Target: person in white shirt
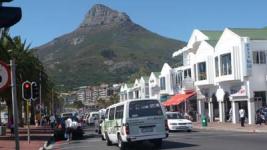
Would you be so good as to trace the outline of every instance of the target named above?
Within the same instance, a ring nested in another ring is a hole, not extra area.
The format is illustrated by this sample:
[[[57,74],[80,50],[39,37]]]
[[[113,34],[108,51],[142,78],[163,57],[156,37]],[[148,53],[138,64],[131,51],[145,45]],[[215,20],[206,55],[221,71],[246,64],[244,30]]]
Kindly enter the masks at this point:
[[[72,139],[72,120],[73,119],[69,118],[65,120],[65,125],[66,129],[65,134],[68,142],[69,141]]]
[[[54,129],[56,120],[54,115],[51,115],[49,119],[50,121],[50,125],[52,129]]]
[[[241,127],[244,127],[245,117],[245,111],[242,107],[239,111],[239,114],[241,122]]]

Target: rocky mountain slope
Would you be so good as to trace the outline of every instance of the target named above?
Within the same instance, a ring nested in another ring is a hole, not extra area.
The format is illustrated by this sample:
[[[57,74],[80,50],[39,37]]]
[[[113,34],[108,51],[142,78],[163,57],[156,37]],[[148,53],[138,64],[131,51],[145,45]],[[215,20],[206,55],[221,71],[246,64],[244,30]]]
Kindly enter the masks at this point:
[[[61,36],[44,45],[37,47],[36,54],[44,64],[49,74],[56,83],[57,84],[63,84],[68,88],[76,87],[78,86],[99,84],[103,82],[112,83],[127,81],[130,75],[138,71],[142,67],[147,69],[150,71],[159,71],[164,63],[170,59],[173,51],[183,47],[185,43],[181,41],[166,38],[154,33],[153,33],[131,21],[130,17],[126,13],[119,12],[101,4],[96,4],[89,10],[80,26],[72,32]]]

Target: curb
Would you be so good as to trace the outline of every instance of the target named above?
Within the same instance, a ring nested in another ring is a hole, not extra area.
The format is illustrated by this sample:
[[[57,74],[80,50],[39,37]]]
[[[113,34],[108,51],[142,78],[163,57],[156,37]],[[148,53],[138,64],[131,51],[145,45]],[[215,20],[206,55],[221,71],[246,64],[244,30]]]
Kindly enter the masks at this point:
[[[237,132],[252,133],[267,133],[267,130],[250,129],[245,130],[243,129],[226,129],[220,128],[206,127],[199,127],[193,126],[193,130],[195,127],[195,129],[206,130],[223,131],[230,131]]]

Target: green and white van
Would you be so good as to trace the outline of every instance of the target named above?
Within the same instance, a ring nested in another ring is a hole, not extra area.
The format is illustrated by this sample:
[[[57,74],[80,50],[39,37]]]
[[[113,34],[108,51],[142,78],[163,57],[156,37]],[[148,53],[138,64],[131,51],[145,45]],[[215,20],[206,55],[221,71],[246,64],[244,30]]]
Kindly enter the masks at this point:
[[[106,110],[105,118],[101,125],[102,135],[102,139],[106,141],[108,146],[113,144],[117,144],[121,150],[126,148],[129,143],[144,141],[149,141],[153,143],[157,148],[161,147],[162,139],[166,138],[168,137],[168,133],[165,114],[164,109],[160,102],[158,100],[150,99],[146,99],[142,100],[130,100],[122,102],[109,106]]]

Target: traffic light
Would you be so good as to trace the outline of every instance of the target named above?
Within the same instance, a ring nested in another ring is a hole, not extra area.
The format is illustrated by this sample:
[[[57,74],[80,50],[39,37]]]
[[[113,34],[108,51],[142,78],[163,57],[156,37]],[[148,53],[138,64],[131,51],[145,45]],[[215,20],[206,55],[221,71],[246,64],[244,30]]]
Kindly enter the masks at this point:
[[[32,85],[32,100],[37,100],[35,99],[39,98],[39,86],[36,82],[32,82],[31,87]]]
[[[15,24],[20,20],[22,16],[22,12],[20,7],[8,7],[2,6],[1,2],[10,2],[13,0],[0,0],[0,28],[7,28]]]
[[[23,81],[22,88],[22,98],[26,100],[30,100],[32,97],[31,82],[27,81],[25,81],[24,83]]]

